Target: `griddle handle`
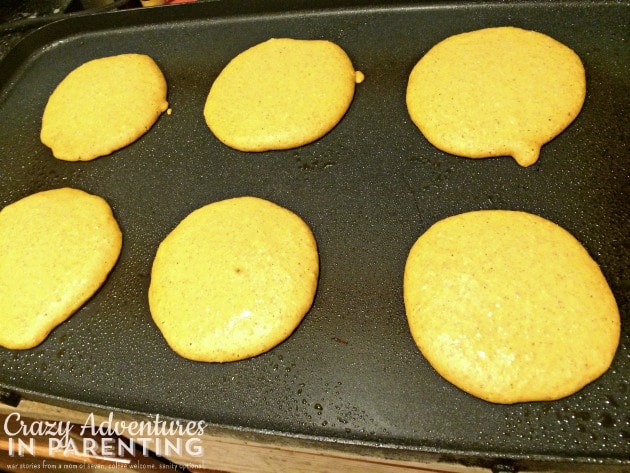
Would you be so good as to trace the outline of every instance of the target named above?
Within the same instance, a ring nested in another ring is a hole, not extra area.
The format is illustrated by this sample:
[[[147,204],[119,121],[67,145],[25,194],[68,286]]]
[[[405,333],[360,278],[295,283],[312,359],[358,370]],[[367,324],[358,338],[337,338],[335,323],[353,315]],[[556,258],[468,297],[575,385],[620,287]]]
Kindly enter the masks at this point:
[[[8,405],[12,407],[17,407],[21,400],[21,396],[17,393],[0,388],[0,403]]]

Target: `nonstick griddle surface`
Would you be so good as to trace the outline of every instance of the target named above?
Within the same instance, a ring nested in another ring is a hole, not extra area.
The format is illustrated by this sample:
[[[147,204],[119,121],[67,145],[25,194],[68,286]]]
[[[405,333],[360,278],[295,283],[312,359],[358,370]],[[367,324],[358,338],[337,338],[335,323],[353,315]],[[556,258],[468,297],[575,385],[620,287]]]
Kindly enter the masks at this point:
[[[229,1],[120,12],[64,21],[34,32],[0,62],[0,207],[40,190],[72,185],[108,199],[125,235],[121,258],[103,288],[79,311],[36,348],[25,351],[0,350],[0,386],[33,398],[188,419],[202,419],[217,426],[346,444],[376,446],[463,459],[504,458],[614,464],[630,464],[630,356],[628,263],[629,165],[626,135],[628,112],[628,3],[447,3],[328,8],[291,2],[253,7],[247,2]],[[503,406],[491,404],[461,392],[437,375],[416,348],[408,330],[402,298],[402,274],[407,253],[418,236],[437,220],[472,209],[521,209],[552,220],[576,235],[603,269],[622,313],[622,342],[610,371],[578,393],[560,401]],[[146,299],[153,257],[160,241],[192,210],[209,203],[242,194],[267,198],[296,212],[311,226],[319,244],[322,271],[314,306],[294,334],[276,349],[252,359],[228,364],[207,364],[187,361],[171,351],[152,322]],[[448,155],[432,147],[409,120],[404,101],[407,78],[413,66],[431,46],[450,35],[483,27],[512,25],[547,33],[575,50],[586,65],[588,89],[583,111],[567,130],[543,148],[539,163],[523,169],[510,158],[471,160]],[[319,141],[294,150],[247,155],[222,145],[206,127],[202,111],[211,83],[228,61],[242,50],[271,37],[329,38],[344,48],[367,80],[358,86],[351,108],[338,126]],[[39,140],[40,119],[49,94],[70,70],[93,58],[127,52],[147,53],[155,59],[167,77],[172,115],[163,115],[149,133],[125,149],[85,164],[57,161]]]

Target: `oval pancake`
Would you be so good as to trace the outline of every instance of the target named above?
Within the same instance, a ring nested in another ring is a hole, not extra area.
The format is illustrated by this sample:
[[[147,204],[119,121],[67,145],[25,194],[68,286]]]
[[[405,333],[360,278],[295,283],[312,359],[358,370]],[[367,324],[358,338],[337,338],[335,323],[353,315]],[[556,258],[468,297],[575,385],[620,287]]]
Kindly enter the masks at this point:
[[[77,189],[63,188],[36,193],[7,206],[0,211],[0,308],[0,345],[10,349],[28,349],[40,344],[54,328],[67,319],[87,301],[100,287],[118,259],[122,244],[122,234],[109,205],[104,199]]]
[[[209,204],[189,214],[160,244],[154,260],[149,291],[149,304],[153,319],[170,347],[182,357],[203,362],[228,362],[255,356],[269,350],[287,338],[300,323],[312,304],[317,286],[319,263],[315,238],[306,223],[292,212],[269,201],[253,197],[239,197]]]
[[[60,82],[51,95],[44,110],[40,136],[42,143],[50,148],[57,159],[68,161],[88,161],[109,154],[134,142],[148,131],[167,108],[167,85],[163,74],[152,58],[142,54],[122,54],[88,61],[72,71]]]
[[[439,221],[419,238],[410,251],[404,271],[404,300],[411,333],[420,350],[430,363],[444,378],[470,394],[495,403],[510,403],[558,399],[574,393],[604,373],[612,362],[620,338],[620,318],[615,299],[600,269],[579,242],[565,230],[546,219],[523,212],[499,210],[464,213]]]
[[[215,136],[226,145],[241,151],[256,152],[294,148],[314,141],[328,133],[342,118],[352,102],[356,82],[363,81],[363,74],[355,71],[350,59],[342,48],[332,42],[323,40],[299,40],[287,38],[274,38],[245,50],[229,62],[213,83],[207,98],[204,110],[206,123]]]
[[[513,27],[496,27],[459,34],[445,39],[429,50],[414,67],[409,76],[406,99],[409,115],[428,141],[440,150],[463,157],[480,158],[499,156],[511,156],[522,166],[530,166],[538,160],[541,147],[562,132],[578,115],[584,102],[586,91],[586,79],[583,64],[575,52],[555,39],[541,33]]]

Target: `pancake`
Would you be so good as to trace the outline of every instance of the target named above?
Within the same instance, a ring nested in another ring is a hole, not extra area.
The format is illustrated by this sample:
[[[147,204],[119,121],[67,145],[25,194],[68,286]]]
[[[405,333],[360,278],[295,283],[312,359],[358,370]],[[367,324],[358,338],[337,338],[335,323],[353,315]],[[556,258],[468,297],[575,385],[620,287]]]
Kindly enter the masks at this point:
[[[148,131],[168,107],[166,80],[156,63],[148,56],[140,54],[124,54],[95,59],[83,64],[69,73],[59,84],[51,95],[44,110],[40,136],[42,143],[50,148],[57,159],[68,161],[88,161],[109,154],[134,142]]]
[[[204,109],[206,123],[215,136],[226,145],[241,151],[255,152],[295,148],[319,139],[337,125],[348,109],[353,98],[356,82],[363,81],[363,74],[355,71],[350,59],[342,48],[332,42],[323,40],[298,40],[286,38],[279,38],[260,43],[241,53],[229,62],[212,84]]]
[[[464,213],[437,222],[415,242],[409,254],[404,273],[404,300],[411,334],[420,350],[433,367],[447,380],[468,393],[491,402],[508,404],[517,402],[553,400],[571,395],[603,374],[612,362],[620,338],[620,316],[613,294],[599,267],[583,247],[570,233],[548,220],[525,212],[495,210]]]
[[[318,255],[315,238],[306,223],[294,213],[271,202],[253,197],[239,197],[209,204],[189,214],[160,244],[153,263],[149,293],[149,303],[153,320],[172,349],[184,358],[207,362],[228,362],[256,356],[269,350],[283,341],[294,331],[310,308],[316,291],[319,268]]]
[[[513,27],[497,27],[468,32],[446,38],[428,51],[413,68],[409,77],[406,100],[410,117],[430,143],[441,150],[459,156],[471,158],[483,158],[497,156],[511,156],[522,166],[530,166],[538,160],[541,147],[562,132],[578,115],[585,99],[586,83],[584,67],[578,55],[565,45],[544,34]]]
[[[10,349],[29,349],[41,343],[53,329],[71,316],[98,290],[117,261],[122,246],[122,234],[107,202],[100,197],[73,188],[62,188],[33,194],[3,208],[0,212],[0,319],[0,345]]]

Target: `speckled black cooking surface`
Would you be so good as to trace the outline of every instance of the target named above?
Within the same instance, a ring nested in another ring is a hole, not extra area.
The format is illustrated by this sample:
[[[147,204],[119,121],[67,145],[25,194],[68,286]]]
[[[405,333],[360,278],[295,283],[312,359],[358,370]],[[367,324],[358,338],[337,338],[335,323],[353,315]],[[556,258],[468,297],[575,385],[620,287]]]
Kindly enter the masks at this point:
[[[0,207],[39,190],[72,185],[108,199],[125,234],[122,256],[103,288],[74,316],[56,329],[43,344],[29,351],[0,350],[0,386],[32,398],[207,421],[220,426],[344,444],[374,446],[469,461],[500,459],[630,465],[630,319],[628,270],[629,168],[627,133],[629,66],[628,33],[629,3],[446,3],[331,9],[269,3],[248,14],[240,14],[238,1],[127,11],[56,23],[29,36],[6,56],[0,66]],[[414,346],[407,327],[402,298],[402,273],[408,250],[419,235],[438,219],[469,210],[490,208],[521,209],[549,218],[575,234],[601,266],[616,296],[622,315],[622,342],[611,369],[597,381],[566,400],[508,406],[490,404],[463,393],[436,374]],[[284,343],[263,356],[227,365],[189,362],[172,353],[151,321],[146,299],[151,263],[158,244],[187,213],[207,203],[238,195],[253,195],[272,200],[296,212],[310,224],[319,243],[322,273],[314,306],[296,332]],[[539,163],[523,169],[510,158],[468,160],[441,153],[427,142],[407,117],[404,99],[407,76],[417,60],[434,44],[452,34],[498,25],[515,25],[549,34],[577,51],[586,66],[588,84],[587,100],[580,115],[564,133],[543,148]],[[366,77],[343,121],[320,141],[294,150],[256,154],[239,153],[220,144],[205,126],[202,111],[209,86],[225,64],[240,51],[269,37],[327,38],[341,45]],[[50,92],[71,69],[92,58],[126,52],[151,54],[167,76],[172,114],[162,116],[149,133],[129,147],[90,163],[69,163],[55,160],[38,139],[41,114]]]

